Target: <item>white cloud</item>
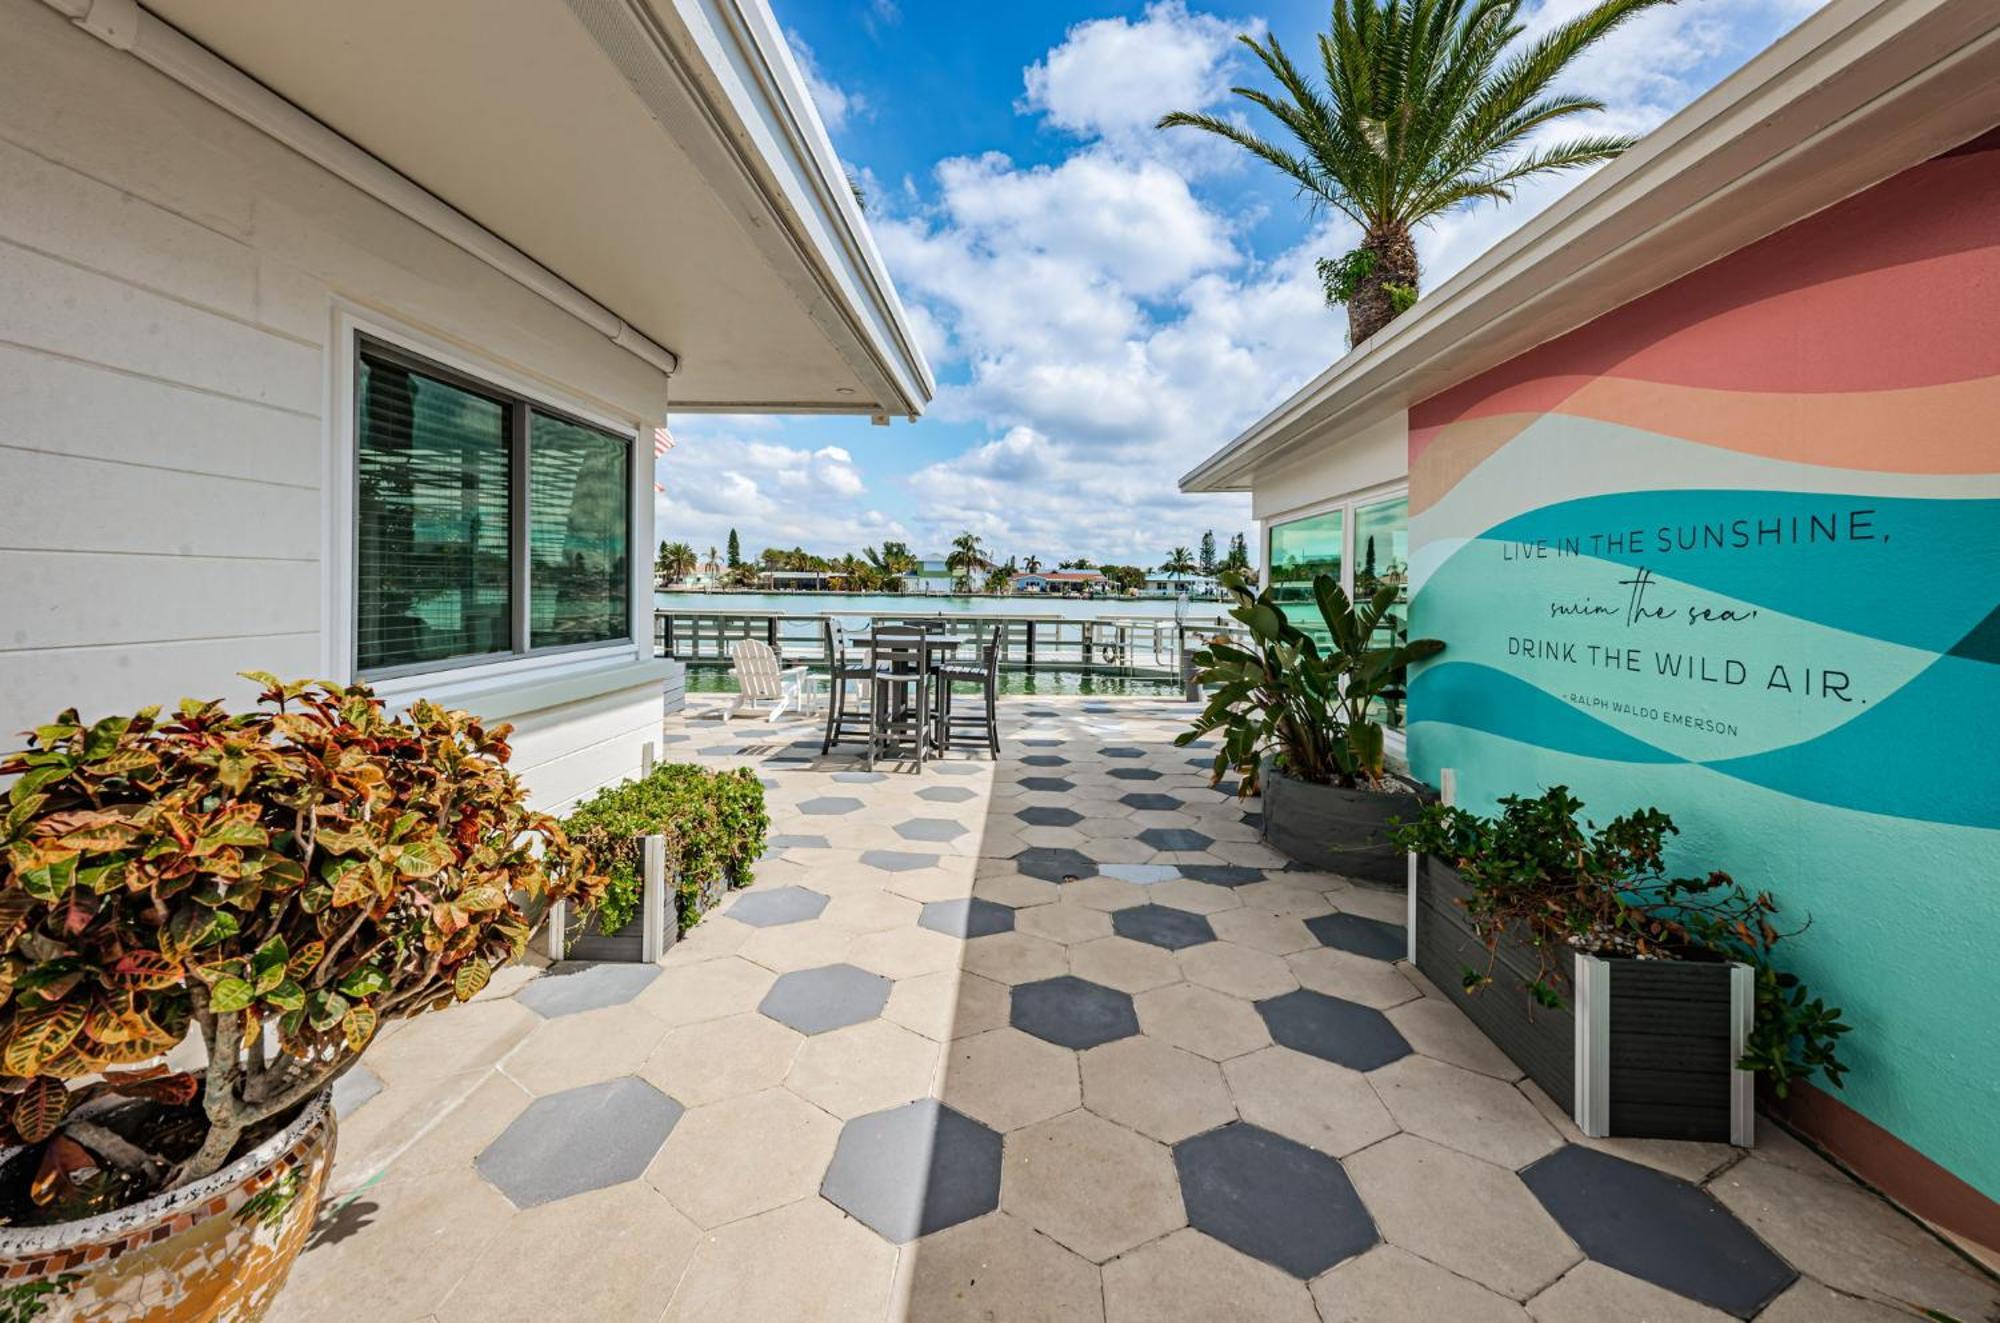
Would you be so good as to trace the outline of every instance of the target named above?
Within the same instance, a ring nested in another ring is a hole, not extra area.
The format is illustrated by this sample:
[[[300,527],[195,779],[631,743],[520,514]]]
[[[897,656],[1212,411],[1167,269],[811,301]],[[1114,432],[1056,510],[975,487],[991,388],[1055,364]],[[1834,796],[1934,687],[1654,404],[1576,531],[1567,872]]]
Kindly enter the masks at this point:
[[[806,449],[762,439],[732,417],[718,416],[676,420],[677,446],[656,469],[656,480],[665,489],[654,500],[660,536],[669,540],[685,539],[704,551],[709,544],[722,545],[732,527],[740,531],[746,554],[754,555],[761,547],[803,545],[814,549],[851,550],[866,542],[908,537],[902,525],[869,505],[867,484],[850,451],[835,444]]]
[[[851,118],[865,115],[869,108],[862,94],[845,89],[824,74],[811,48],[796,31],[787,30],[786,37],[822,121],[829,132],[839,132]]]
[[[1170,111],[1208,106],[1227,96],[1233,44],[1241,26],[1236,22],[1189,11],[1181,0],[1155,0],[1136,23],[1121,17],[1086,21],[1069,28],[1063,43],[1025,71],[1023,108],[1044,113],[1052,125],[1089,137],[1114,139],[1150,131],[1159,118]],[[1261,33],[1261,21],[1249,30]]]

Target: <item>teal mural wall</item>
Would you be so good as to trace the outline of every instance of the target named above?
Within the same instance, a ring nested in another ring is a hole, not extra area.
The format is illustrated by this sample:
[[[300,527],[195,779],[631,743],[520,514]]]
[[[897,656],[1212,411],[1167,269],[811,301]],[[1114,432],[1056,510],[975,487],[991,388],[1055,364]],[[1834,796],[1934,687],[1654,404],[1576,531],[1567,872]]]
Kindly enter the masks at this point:
[[[1924,164],[1411,410],[1413,634],[1445,639],[1448,651],[1413,679],[1409,705],[1412,767],[1428,780],[1453,767],[1468,807],[1561,782],[1576,790],[1599,821],[1640,805],[1659,805],[1681,826],[1676,865],[1729,870],[1748,886],[1773,890],[1793,922],[1811,921],[1784,958],[1848,1013],[1851,1074],[1840,1099],[1990,1197],[2000,1198],[2000,133]]]

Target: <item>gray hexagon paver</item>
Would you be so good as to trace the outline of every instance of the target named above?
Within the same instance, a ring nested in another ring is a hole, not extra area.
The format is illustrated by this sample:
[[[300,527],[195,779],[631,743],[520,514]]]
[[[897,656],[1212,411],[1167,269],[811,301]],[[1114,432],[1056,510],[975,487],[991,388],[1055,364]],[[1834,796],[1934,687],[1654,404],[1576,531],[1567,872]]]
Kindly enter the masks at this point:
[[[1058,755],[1035,754],[1025,756],[1020,759],[1021,763],[1028,766],[1046,767],[1068,766],[1069,760]]]
[[[1266,874],[1264,870],[1243,865],[1207,865],[1185,864],[1180,866],[1181,874],[1201,883],[1231,888],[1242,886],[1265,880]]]
[[[1021,778],[1018,784],[1024,789],[1038,793],[1067,793],[1076,789],[1073,782],[1062,777],[1033,776]]]
[[[867,771],[844,771],[831,774],[831,779],[836,782],[847,784],[871,784],[888,780],[886,774]]]
[[[347,1069],[336,1081],[332,1089],[333,1102],[337,1119],[343,1120],[382,1091],[383,1081],[363,1064],[356,1064]]]
[[[1084,820],[1082,815],[1068,808],[1044,806],[1032,806],[1017,811],[1014,816],[1021,821],[1030,825],[1048,827],[1070,827]]]
[[[1081,1050],[1136,1034],[1140,1031],[1131,995],[1074,976],[1066,975],[1016,986],[1012,993],[1010,1023],[1016,1028],[1053,1044]]]
[[[1173,811],[1184,807],[1184,802],[1177,797],[1161,793],[1135,792],[1121,796],[1119,802],[1133,809],[1143,811]]]
[[[804,1034],[814,1035],[877,1017],[888,999],[892,980],[845,963],[781,974],[759,1005],[759,1012]]]
[[[1043,881],[1059,883],[1071,878],[1080,879],[1095,876],[1099,870],[1096,862],[1076,850],[1054,847],[1029,847],[1016,854],[1012,861],[1019,872]]]
[[[726,757],[739,755],[742,751],[741,745],[715,745],[701,748],[697,752],[700,756],[709,757]]]
[[[999,1206],[1002,1144],[1001,1135],[934,1099],[922,1099],[857,1118],[845,1124],[821,1188],[822,1196],[893,1243],[904,1243],[987,1213]]]
[[[1126,746],[1101,748],[1098,752],[1100,757],[1120,759],[1130,759],[1144,757],[1144,751],[1138,748]]]
[[[821,796],[799,802],[797,811],[804,814],[816,816],[838,816],[853,813],[862,808],[862,802],[855,798],[844,796]]]
[[[801,887],[785,886],[762,891],[753,891],[740,894],[724,912],[731,919],[758,927],[774,926],[802,922],[818,917],[828,904],[829,898],[821,893]]]
[[[542,1097],[530,1104],[475,1160],[476,1170],[517,1207],[527,1208],[640,1178],[685,1110],[681,1104],[638,1077],[626,1076]]]
[[[919,919],[921,926],[956,937],[974,938],[1012,931],[1016,925],[1014,908],[985,899],[973,898],[928,902],[923,907]]]
[[[1019,743],[1024,747],[1035,748],[1052,748],[1059,747],[1063,744],[1063,740],[1046,738],[1021,739]]]
[[[897,834],[907,840],[930,842],[949,842],[965,834],[969,829],[963,824],[953,820],[938,818],[916,818],[896,825],[894,829]]]
[[[829,849],[829,842],[825,836],[810,834],[781,834],[767,835],[767,849],[774,851],[797,848]]]
[[[936,761],[930,764],[930,769],[941,775],[958,776],[973,776],[979,774],[980,764],[973,762]]]
[[[1407,953],[1407,930],[1404,926],[1349,913],[1335,913],[1306,919],[1306,926],[1323,946],[1335,948],[1379,960],[1390,961],[1403,959]]]
[[[1160,779],[1162,774],[1152,769],[1131,767],[1120,767],[1109,770],[1108,775],[1116,779],[1136,781],[1148,781]]]
[[[550,1019],[627,1003],[659,976],[659,966],[646,964],[578,962],[565,961],[551,967],[516,993],[515,1000]]]
[[[1797,1274],[1738,1219],[1704,1190],[1661,1171],[1579,1145],[1566,1145],[1520,1172],[1528,1189],[1591,1259],[1686,1297],[1746,1319],[1754,1315],[1797,1279]]]
[[[877,849],[872,849],[861,853],[859,860],[862,864],[887,872],[899,872],[912,871],[937,866],[941,857],[935,854]]]
[[[1137,838],[1143,843],[1158,851],[1169,852],[1200,852],[1213,843],[1213,839],[1202,832],[1187,828],[1156,828],[1142,830]]]
[[[1408,1055],[1412,1048],[1380,1011],[1310,990],[1301,989],[1254,1003],[1276,1043],[1360,1071],[1371,1070]]]
[[[1202,915],[1157,904],[1146,904],[1112,912],[1113,929],[1121,936],[1170,950],[1177,950],[1216,940],[1216,935],[1207,918]]]
[[[1307,1280],[1374,1245],[1379,1238],[1374,1222],[1338,1160],[1259,1127],[1239,1121],[1176,1144],[1174,1157],[1190,1225],[1244,1253]]]
[[[974,799],[977,793],[964,787],[954,786],[930,786],[917,791],[917,797],[931,802],[952,803],[961,803]]]

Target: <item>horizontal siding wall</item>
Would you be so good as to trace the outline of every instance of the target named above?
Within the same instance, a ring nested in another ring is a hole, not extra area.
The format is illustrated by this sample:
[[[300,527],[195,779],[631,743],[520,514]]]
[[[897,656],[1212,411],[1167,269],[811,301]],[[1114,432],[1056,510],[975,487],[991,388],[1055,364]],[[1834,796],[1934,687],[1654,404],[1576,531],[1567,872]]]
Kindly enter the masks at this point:
[[[71,705],[91,716],[189,696],[250,698],[239,670],[344,677],[349,667],[329,649],[329,559],[347,532],[325,526],[335,307],[345,305],[612,416],[654,418],[664,406],[664,378],[567,314],[138,61],[86,35],[38,0],[0,0],[0,748],[18,747],[18,733]],[[645,702],[630,692],[522,719],[518,764],[544,805],[571,800],[605,779],[635,772],[644,740],[658,737],[658,690]]]

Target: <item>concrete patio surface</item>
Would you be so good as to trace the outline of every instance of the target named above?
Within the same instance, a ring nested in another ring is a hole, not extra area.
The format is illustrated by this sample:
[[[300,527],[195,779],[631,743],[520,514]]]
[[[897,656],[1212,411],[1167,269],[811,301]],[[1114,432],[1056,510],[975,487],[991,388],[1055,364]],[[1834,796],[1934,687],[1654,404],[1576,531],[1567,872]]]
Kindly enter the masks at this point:
[[[1254,804],[1210,788],[1199,752],[1170,745],[1191,709],[1164,699],[1004,698],[1005,754],[865,772],[852,748],[822,758],[812,720],[719,722],[714,700],[666,723],[665,758],[756,767],[769,788],[773,846],[754,883],[680,940],[660,965],[511,970],[472,1005],[391,1027],[344,1084],[336,1189],[273,1317],[282,1323],[490,1319],[799,1320],[1723,1320],[1854,1323],[1941,1314],[1970,1323],[2000,1318],[2000,1287],[1920,1227],[1766,1121],[1757,1147],[1586,1139],[1454,1007],[1400,960],[1403,896],[1288,867],[1258,840]]]

